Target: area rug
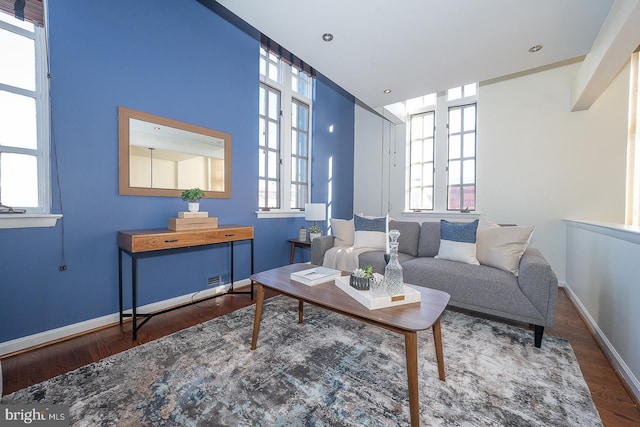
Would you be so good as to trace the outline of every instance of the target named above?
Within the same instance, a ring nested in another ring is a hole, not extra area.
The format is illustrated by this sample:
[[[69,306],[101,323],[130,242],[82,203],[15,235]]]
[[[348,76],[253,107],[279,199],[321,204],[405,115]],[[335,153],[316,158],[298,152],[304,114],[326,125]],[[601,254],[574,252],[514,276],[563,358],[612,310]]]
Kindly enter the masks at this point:
[[[409,425],[404,337],[307,304],[304,324],[297,324],[297,301],[281,296],[266,300],[257,350],[249,351],[255,306],[250,306],[3,397],[2,404],[69,404],[72,425],[83,426],[106,425],[129,426],[380,426]],[[545,336],[540,349],[534,347],[531,331],[446,310],[441,322],[447,382],[439,381],[431,330],[418,333],[420,418],[422,426],[601,426],[601,422],[570,345],[566,340]]]

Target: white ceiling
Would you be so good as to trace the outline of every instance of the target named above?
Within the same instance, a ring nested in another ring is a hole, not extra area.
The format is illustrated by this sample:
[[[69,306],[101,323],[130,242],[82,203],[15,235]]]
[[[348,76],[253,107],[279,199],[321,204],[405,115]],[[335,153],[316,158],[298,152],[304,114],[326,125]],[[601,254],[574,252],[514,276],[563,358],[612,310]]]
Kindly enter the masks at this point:
[[[467,83],[485,81],[584,56],[589,52],[614,2],[609,0],[326,0],[313,2],[294,0],[217,0],[220,4],[293,53],[366,104],[374,108]],[[527,49],[538,44],[545,46],[539,53],[531,54]],[[334,41],[327,43],[321,39],[326,32],[334,34]],[[393,90],[389,95],[382,93],[386,88]]]

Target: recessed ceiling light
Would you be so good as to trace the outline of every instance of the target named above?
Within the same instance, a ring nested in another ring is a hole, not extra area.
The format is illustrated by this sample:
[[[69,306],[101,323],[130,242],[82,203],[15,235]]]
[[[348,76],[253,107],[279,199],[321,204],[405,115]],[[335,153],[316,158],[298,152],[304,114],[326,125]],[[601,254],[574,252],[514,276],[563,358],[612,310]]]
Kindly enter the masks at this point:
[[[391,93],[391,89],[386,89],[383,91],[386,95],[387,94]]]
[[[535,53],[540,51],[544,47],[541,45],[536,45],[529,48],[528,52],[531,53]]]
[[[322,35],[322,39],[326,42],[328,42],[332,41],[334,37],[333,34],[329,33],[326,33]]]

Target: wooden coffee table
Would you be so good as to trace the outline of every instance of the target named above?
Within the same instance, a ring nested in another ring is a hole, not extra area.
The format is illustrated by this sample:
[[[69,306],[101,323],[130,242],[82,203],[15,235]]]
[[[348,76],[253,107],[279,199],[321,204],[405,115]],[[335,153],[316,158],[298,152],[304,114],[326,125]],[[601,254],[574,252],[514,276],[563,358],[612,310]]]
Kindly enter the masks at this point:
[[[417,342],[417,332],[432,327],[440,381],[445,381],[445,375],[440,327],[440,316],[446,307],[450,297],[446,292],[415,286],[410,286],[422,293],[421,302],[374,310],[369,310],[336,286],[333,281],[315,286],[307,286],[290,280],[290,273],[314,267],[309,264],[293,264],[251,275],[251,279],[255,282],[257,297],[251,348],[256,350],[264,299],[265,287],[299,300],[299,316],[298,321],[302,323],[303,313],[303,303],[306,302],[367,323],[404,335],[408,382],[409,407],[412,426],[419,426]]]

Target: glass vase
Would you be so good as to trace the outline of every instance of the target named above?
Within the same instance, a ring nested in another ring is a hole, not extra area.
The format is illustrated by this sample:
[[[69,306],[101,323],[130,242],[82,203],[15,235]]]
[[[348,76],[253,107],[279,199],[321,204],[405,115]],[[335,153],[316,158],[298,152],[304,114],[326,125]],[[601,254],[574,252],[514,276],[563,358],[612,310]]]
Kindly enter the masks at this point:
[[[390,230],[389,232],[390,244],[389,242],[390,254],[389,261],[385,269],[384,280],[384,284],[387,294],[391,296],[401,294],[403,291],[403,269],[399,262],[398,253],[398,239],[401,233],[397,230]]]

